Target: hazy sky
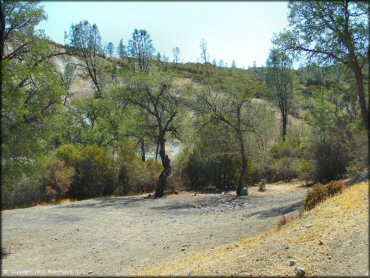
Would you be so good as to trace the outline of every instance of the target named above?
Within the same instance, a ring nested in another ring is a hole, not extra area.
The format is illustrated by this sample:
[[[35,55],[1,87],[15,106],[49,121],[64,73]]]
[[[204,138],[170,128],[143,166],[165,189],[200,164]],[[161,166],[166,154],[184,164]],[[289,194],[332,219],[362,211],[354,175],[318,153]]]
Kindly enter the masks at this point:
[[[235,59],[238,67],[245,67],[252,66],[254,61],[260,66],[265,64],[269,51],[272,46],[271,41],[273,33],[277,33],[287,26],[287,2],[182,2],[109,2],[105,1],[89,2],[52,2],[41,2],[48,15],[48,20],[43,22],[38,26],[53,40],[60,43],[64,43],[64,31],[69,31],[70,25],[86,19],[91,23],[97,23],[104,44],[111,40],[116,47],[120,39],[123,38],[125,46],[135,28],[147,30],[151,36],[155,49],[173,60],[172,49],[177,46],[181,49],[180,60],[186,62],[196,62],[200,57],[200,42],[202,38],[206,40],[211,60],[216,57],[217,62],[221,59],[230,66],[233,59]]]

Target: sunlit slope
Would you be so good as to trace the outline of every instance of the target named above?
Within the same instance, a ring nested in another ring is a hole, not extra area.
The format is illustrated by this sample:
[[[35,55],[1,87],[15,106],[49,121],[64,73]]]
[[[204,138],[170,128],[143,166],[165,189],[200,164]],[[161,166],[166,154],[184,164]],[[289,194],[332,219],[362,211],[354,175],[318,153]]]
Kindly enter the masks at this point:
[[[368,184],[364,182],[347,189],[341,194],[327,200],[312,210],[304,213],[301,217],[294,220],[283,226],[280,230],[276,229],[249,239],[239,243],[232,243],[207,252],[191,254],[179,260],[170,262],[164,262],[157,267],[143,270],[139,275],[250,275],[255,276],[260,275],[264,276],[279,275],[295,275],[295,267],[299,266],[305,269],[306,275],[366,275],[368,266]],[[291,258],[295,258],[296,266],[289,266]]]

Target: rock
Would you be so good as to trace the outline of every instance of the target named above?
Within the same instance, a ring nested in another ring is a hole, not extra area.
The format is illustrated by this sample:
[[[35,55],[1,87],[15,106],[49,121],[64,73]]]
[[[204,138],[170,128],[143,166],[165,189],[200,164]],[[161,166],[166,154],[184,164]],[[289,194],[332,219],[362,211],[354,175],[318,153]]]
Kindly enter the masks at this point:
[[[222,192],[220,193],[223,195],[226,193]]]
[[[240,192],[240,196],[247,196],[248,194],[248,188],[244,187],[243,187]]]
[[[284,249],[289,249],[290,247],[289,246],[285,246]]]
[[[319,245],[323,245],[323,241],[321,240],[319,240]]]
[[[193,196],[196,196],[198,194],[194,193]]]
[[[151,198],[152,195],[150,194],[148,194],[147,198]]]
[[[295,258],[291,258],[289,262],[289,266],[294,266],[296,263],[296,259]]]
[[[183,248],[182,246],[181,251],[185,251],[186,250],[184,246]]]
[[[297,266],[295,270],[296,276],[301,277],[305,276],[305,269]]]
[[[88,274],[92,274],[92,271],[89,271]]]
[[[312,224],[308,224],[304,226],[307,228],[312,227],[314,225]]]
[[[235,247],[239,247],[239,245],[238,244],[234,244]]]

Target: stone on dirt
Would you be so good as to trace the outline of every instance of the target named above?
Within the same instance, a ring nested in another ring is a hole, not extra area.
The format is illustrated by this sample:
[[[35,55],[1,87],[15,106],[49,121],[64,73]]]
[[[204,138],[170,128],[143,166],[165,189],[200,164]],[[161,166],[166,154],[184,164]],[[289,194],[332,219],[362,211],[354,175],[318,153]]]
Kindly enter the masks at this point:
[[[305,269],[298,266],[297,266],[295,270],[296,276],[301,277],[305,276]]]
[[[240,192],[240,196],[247,196],[248,194],[248,189],[245,187],[243,187]]]

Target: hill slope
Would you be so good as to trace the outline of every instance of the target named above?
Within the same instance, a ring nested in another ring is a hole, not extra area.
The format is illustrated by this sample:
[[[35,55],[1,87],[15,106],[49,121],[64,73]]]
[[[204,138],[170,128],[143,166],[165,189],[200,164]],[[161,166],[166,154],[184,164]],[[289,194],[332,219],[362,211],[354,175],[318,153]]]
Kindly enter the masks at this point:
[[[155,268],[145,270],[141,275],[244,275],[261,276],[282,275],[295,275],[295,267],[299,266],[305,269],[306,275],[350,275],[361,276],[368,275],[368,184],[364,182],[343,191],[344,193],[329,199],[314,209],[305,213],[299,218],[285,225],[279,230],[272,230],[266,233],[252,238],[235,245],[228,245],[203,253],[196,253],[176,261],[164,263]],[[288,266],[291,258],[296,258],[296,266]]]

